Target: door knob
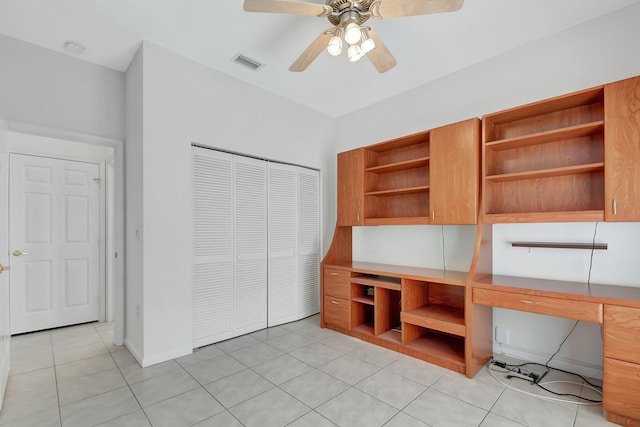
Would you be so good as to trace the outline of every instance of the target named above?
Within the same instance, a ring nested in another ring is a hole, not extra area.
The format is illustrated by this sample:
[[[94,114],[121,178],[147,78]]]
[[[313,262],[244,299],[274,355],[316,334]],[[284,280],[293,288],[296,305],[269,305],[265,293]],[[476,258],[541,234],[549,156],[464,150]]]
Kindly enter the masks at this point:
[[[10,270],[10,267],[8,266],[3,266],[1,263],[0,265],[0,274],[5,271]]]
[[[27,255],[30,253],[26,252],[22,252],[21,250],[17,249],[15,251],[14,249],[13,256],[16,256]]]

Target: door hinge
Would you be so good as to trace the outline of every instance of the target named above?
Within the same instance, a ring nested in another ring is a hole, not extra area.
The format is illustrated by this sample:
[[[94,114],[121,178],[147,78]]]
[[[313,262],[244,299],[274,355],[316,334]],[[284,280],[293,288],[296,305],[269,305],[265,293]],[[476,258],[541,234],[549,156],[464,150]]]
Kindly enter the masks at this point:
[[[99,307],[101,304],[101,297],[100,294],[97,298],[97,303]]]
[[[96,184],[97,184],[100,189],[101,187],[101,179],[99,178],[95,178],[93,179]]]

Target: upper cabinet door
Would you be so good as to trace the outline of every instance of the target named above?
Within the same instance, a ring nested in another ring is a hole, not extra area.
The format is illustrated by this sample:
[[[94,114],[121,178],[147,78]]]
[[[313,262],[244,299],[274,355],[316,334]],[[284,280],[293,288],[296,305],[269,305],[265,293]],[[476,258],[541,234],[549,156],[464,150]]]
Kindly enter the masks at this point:
[[[337,177],[337,226],[351,226],[364,225],[364,149],[357,149],[338,154]]]
[[[480,162],[480,137],[481,123],[479,119],[475,118],[438,128],[430,131],[430,192],[431,224],[473,224],[477,223],[479,195]]]
[[[640,221],[640,77],[633,78],[605,85],[605,221]]]

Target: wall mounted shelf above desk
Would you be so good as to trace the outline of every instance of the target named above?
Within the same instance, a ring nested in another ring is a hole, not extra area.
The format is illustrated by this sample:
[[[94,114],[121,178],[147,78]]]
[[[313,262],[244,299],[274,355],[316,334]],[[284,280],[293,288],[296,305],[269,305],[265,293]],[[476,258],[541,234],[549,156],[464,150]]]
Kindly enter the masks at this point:
[[[543,248],[560,249],[570,249],[603,250],[608,250],[608,243],[567,243],[535,242],[511,242],[511,247]]]

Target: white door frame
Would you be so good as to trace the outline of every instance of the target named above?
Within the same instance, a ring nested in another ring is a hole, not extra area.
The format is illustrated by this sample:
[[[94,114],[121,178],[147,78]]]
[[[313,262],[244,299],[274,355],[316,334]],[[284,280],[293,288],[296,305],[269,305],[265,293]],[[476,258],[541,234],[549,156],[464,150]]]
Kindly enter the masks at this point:
[[[26,143],[23,139],[19,147],[14,146],[9,142],[8,151],[23,154],[60,156],[59,151],[51,152],[51,146],[61,147],[65,152],[65,158],[72,160],[80,160],[74,157],[73,151],[89,151],[91,146],[105,147],[113,149],[112,166],[102,159],[102,169],[107,176],[102,176],[103,189],[111,182],[113,186],[112,198],[107,192],[106,203],[113,202],[113,206],[101,212],[112,212],[112,215],[103,215],[107,222],[106,226],[111,238],[104,239],[107,244],[111,243],[111,248],[106,248],[108,256],[102,259],[103,268],[110,268],[109,272],[104,275],[112,282],[113,309],[109,312],[113,314],[114,326],[114,341],[116,345],[122,345],[124,338],[124,189],[124,149],[122,140],[113,139],[24,123],[8,121],[7,126],[10,136],[19,139],[21,134],[32,136],[34,143]],[[0,240],[8,241],[7,231],[0,229]],[[102,301],[101,318],[105,319],[104,306],[106,301]],[[7,181],[0,183],[4,187],[8,185]],[[111,217],[112,225],[108,224]]]

